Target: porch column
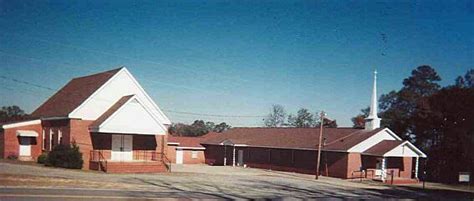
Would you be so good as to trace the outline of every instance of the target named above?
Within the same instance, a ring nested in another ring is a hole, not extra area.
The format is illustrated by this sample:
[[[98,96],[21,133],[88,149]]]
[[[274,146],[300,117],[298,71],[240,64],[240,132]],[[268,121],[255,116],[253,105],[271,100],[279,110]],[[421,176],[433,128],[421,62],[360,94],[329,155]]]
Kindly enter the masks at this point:
[[[226,147],[228,146],[224,145],[224,166],[226,166],[227,159],[226,154]]]
[[[233,146],[233,153],[232,166],[235,167],[235,146]]]
[[[418,179],[418,175],[419,165],[419,157],[416,157],[415,172],[415,178]]]
[[[386,179],[386,166],[387,168],[386,162],[387,162],[385,157],[383,157],[382,159],[381,166],[382,164],[381,171],[381,178],[384,183]]]

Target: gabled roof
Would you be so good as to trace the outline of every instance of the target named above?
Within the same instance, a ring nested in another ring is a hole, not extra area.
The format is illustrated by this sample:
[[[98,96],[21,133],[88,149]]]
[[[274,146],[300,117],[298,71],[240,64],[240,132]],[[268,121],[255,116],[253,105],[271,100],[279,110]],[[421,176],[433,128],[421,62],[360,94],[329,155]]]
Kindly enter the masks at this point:
[[[363,154],[367,155],[382,156],[386,153],[403,143],[403,141],[393,140],[384,140],[380,142],[362,153]]]
[[[165,135],[167,129],[152,113],[149,108],[142,104],[142,102],[137,95],[130,95],[126,96],[123,96],[99,117],[88,127],[91,132],[108,133],[118,133],[137,134],[160,135]]]
[[[228,140],[235,144],[259,147],[286,148],[295,149],[309,149],[316,150],[319,142],[319,128],[233,128],[217,136],[203,142],[201,144],[219,145],[224,141]],[[371,131],[367,131],[363,129],[345,128],[324,128],[323,133],[326,142],[323,150],[341,151],[345,151],[374,135],[384,129],[380,128]]]
[[[172,143],[176,144],[180,147],[190,147],[203,148],[202,144],[200,143],[210,138],[220,135],[219,133],[211,132],[208,133],[208,134],[201,136],[197,137],[193,137],[175,136],[169,135],[168,138],[168,143]]]
[[[87,76],[75,78],[70,81],[62,88],[39,107],[32,113],[32,116],[37,117],[66,117],[75,109],[79,106],[97,90],[124,67],[119,68],[103,72]]]
[[[118,101],[104,113],[88,127],[93,128],[99,127],[104,121],[105,121],[121,107],[130,100],[133,96],[134,95],[130,95],[122,97],[119,101]]]

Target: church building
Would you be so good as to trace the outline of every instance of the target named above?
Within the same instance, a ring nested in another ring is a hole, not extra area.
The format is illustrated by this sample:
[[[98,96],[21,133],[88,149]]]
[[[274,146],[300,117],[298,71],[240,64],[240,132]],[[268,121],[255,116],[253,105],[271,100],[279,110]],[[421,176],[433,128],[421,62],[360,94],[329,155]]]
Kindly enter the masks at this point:
[[[365,129],[345,128],[323,128],[323,134],[319,175],[348,179],[361,177],[396,183],[417,182],[419,175],[420,158],[426,158],[425,154],[410,142],[402,140],[399,136],[388,128],[380,128],[380,119],[377,114],[377,102],[376,73],[375,71],[369,116],[366,118]],[[249,167],[312,174],[316,174],[316,167],[318,156],[319,128],[234,128],[201,143],[205,148],[205,162],[210,165],[223,165]]]
[[[36,109],[32,114],[34,119],[26,121],[3,124],[0,128],[0,158],[17,157],[21,160],[36,160],[40,154],[52,151],[56,145],[61,144],[67,145],[76,144],[82,154],[83,162],[83,169],[99,170],[106,172],[163,172],[169,169],[170,161],[166,158],[168,129],[171,122],[133,76],[125,67],[73,79]]]

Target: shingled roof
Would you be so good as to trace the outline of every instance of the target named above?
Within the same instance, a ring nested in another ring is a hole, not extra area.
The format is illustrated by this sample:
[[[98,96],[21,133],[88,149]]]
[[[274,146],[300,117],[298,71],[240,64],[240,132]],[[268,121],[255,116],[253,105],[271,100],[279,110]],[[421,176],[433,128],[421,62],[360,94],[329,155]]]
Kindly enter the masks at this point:
[[[261,147],[307,149],[316,149],[319,142],[319,128],[234,128],[201,143],[202,145],[218,145],[225,141],[229,141],[235,144],[240,144],[248,146]],[[383,129],[383,128],[376,129],[371,131],[367,131],[363,129],[345,128],[324,128],[323,133],[326,142],[323,150],[341,151],[345,151],[374,135]]]
[[[33,112],[31,116],[38,117],[66,117],[92,95],[96,91],[118,72],[124,67],[115,69],[87,76],[75,78],[70,81],[62,88],[51,97]]]
[[[378,156],[382,156],[386,153],[390,151],[396,147],[403,143],[403,141],[387,140],[383,140],[362,153],[362,154]]]
[[[211,132],[207,134],[202,136],[197,137],[193,137],[175,136],[169,135],[168,138],[168,143],[178,143],[180,147],[191,147],[202,148],[201,142],[205,141],[209,139],[220,135],[220,133]]]

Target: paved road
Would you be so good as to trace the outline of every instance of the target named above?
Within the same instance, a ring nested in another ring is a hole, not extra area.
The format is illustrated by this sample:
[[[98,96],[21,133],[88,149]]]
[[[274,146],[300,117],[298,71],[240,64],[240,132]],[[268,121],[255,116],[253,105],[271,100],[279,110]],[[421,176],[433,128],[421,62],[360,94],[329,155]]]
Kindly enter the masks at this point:
[[[165,198],[204,199],[254,199],[265,198],[276,199],[295,198],[299,199],[324,198],[380,199],[393,198],[397,199],[402,198],[414,199],[425,198],[440,198],[461,199],[474,198],[472,193],[447,190],[431,190],[423,191],[418,188],[410,187],[394,187],[372,182],[353,182],[339,179],[323,177],[316,182],[311,175],[296,174],[263,170],[226,167],[194,166],[173,166],[174,173],[154,174],[107,174],[95,172],[42,167],[38,166],[14,164],[0,162],[0,200],[36,200],[40,199],[49,200],[65,200],[104,199],[108,200]]]

